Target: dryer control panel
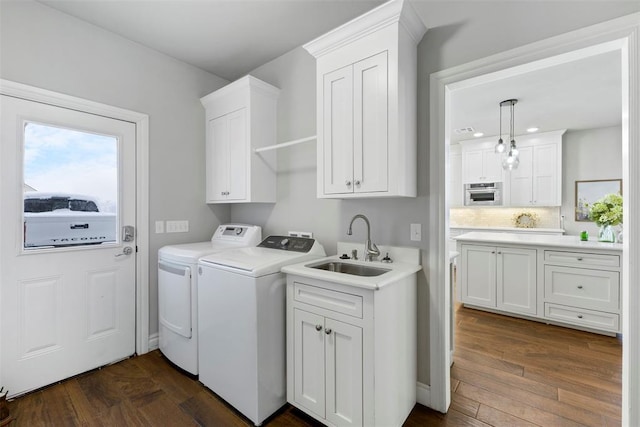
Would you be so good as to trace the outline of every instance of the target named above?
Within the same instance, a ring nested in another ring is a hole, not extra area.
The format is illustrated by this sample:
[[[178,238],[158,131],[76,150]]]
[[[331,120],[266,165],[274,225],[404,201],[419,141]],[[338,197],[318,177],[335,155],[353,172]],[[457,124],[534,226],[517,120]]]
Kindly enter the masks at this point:
[[[315,243],[315,239],[289,236],[269,236],[256,246],[266,248],[300,252],[305,253],[310,251]]]

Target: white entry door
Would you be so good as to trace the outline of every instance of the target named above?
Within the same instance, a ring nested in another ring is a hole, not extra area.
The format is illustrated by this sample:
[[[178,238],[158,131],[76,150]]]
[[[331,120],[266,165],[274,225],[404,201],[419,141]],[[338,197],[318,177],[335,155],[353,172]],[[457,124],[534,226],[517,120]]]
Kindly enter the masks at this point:
[[[135,229],[124,226],[135,226],[136,174],[136,124],[22,99],[1,95],[0,200],[0,266],[1,318],[0,383],[14,396],[132,355],[135,351],[135,302],[136,252]]]

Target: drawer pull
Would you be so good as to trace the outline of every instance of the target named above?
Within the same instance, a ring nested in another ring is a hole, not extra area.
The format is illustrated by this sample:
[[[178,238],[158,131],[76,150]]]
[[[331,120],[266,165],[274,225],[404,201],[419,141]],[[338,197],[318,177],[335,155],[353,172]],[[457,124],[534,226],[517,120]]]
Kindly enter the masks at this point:
[[[583,286],[582,285],[578,285],[577,288],[579,289],[583,289]]]
[[[325,328],[325,332],[328,336],[329,335],[332,333],[332,329],[328,328]]]
[[[322,325],[319,325],[319,324],[315,326],[316,331],[321,331],[322,329]]]
[[[582,261],[584,259],[582,257],[578,257],[577,259],[578,261]]]
[[[582,314],[578,314],[577,317],[578,319],[582,319],[583,317],[583,315]]]

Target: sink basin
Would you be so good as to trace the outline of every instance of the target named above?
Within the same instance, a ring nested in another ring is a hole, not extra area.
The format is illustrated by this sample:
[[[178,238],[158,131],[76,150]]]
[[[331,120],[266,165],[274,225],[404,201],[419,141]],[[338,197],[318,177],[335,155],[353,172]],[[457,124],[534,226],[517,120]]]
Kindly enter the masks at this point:
[[[372,277],[379,276],[391,270],[386,269],[356,264],[345,263],[336,261],[331,261],[316,265],[308,265],[308,267],[318,269],[335,272],[359,276]]]

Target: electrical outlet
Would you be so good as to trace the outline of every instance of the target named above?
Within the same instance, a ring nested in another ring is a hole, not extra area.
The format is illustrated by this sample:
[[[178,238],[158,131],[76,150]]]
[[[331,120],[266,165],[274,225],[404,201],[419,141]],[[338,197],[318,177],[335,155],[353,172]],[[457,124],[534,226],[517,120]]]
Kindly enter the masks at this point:
[[[421,241],[421,224],[411,224],[410,227],[410,232],[411,240],[414,241]]]
[[[164,221],[155,221],[155,232],[156,234],[160,234],[165,232],[164,227]]]

